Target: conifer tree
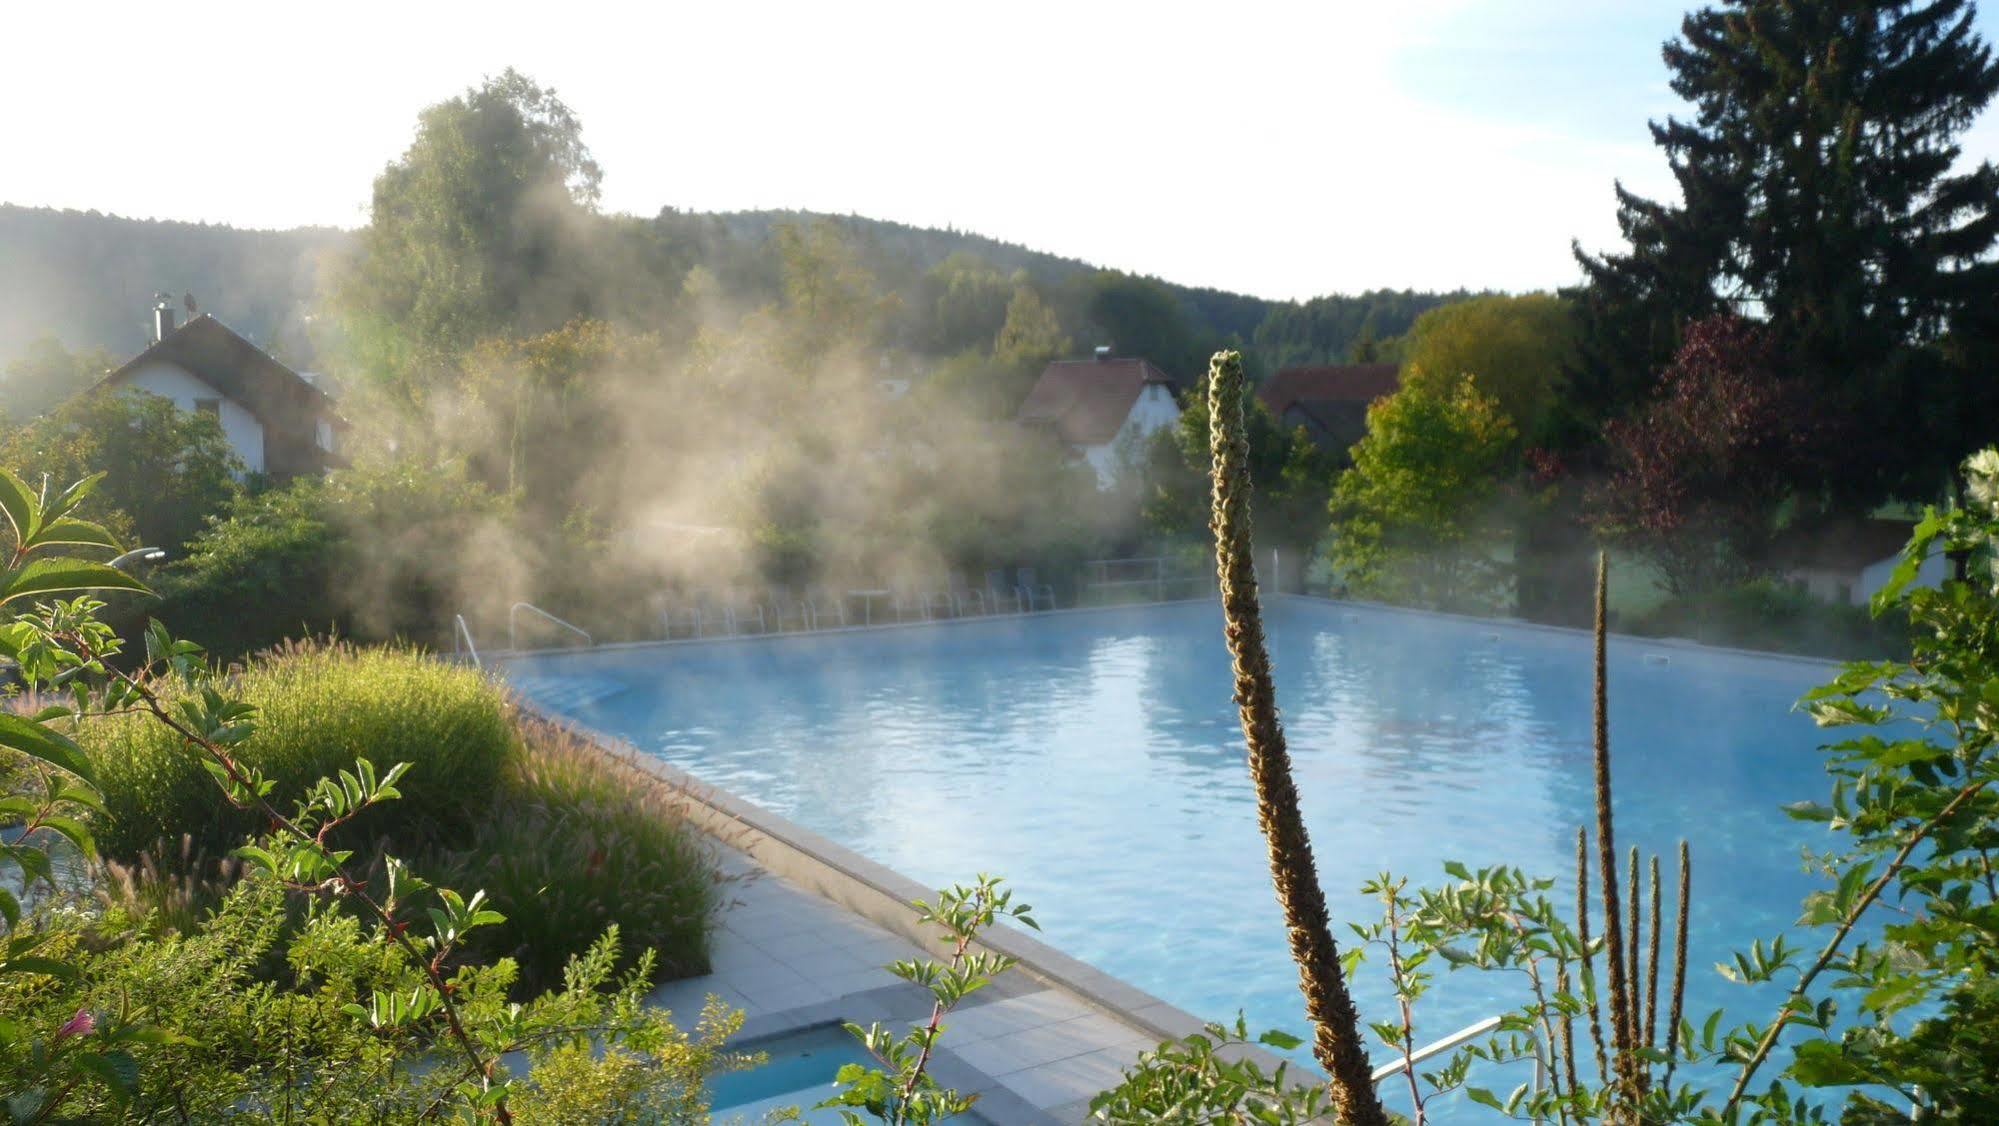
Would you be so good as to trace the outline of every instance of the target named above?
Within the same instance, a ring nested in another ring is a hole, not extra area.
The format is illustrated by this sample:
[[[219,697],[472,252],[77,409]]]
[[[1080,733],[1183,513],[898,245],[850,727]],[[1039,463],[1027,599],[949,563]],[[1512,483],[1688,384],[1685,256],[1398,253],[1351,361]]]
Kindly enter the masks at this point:
[[[1933,496],[1949,464],[1960,455],[1957,434],[1920,431],[1935,399],[1956,397],[1972,374],[1938,358],[1937,342],[1972,329],[1972,313],[1999,300],[1999,265],[1990,254],[1999,235],[1999,171],[1990,162],[1958,169],[1959,138],[1999,89],[1999,67],[1974,27],[1971,0],[1730,0],[1689,14],[1663,51],[1675,92],[1693,104],[1693,115],[1651,125],[1681,190],[1680,203],[1657,201],[1617,188],[1619,224],[1630,248],[1598,258],[1576,250],[1589,282],[1581,301],[1590,339],[1577,390],[1606,416],[1644,393],[1687,323],[1724,310],[1768,320],[1777,349],[1829,417],[1850,425],[1828,429],[1825,441],[1840,453],[1826,497],[1858,506],[1892,495]],[[1921,445],[1935,455],[1912,460],[1909,447]]]

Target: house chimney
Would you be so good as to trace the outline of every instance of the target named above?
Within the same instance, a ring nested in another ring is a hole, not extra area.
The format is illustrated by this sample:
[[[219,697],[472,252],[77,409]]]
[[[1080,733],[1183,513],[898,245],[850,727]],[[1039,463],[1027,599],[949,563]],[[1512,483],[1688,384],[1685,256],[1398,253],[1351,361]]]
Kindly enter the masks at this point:
[[[1112,350],[1110,345],[1099,345],[1094,350],[1094,357],[1097,362],[1102,363],[1110,361],[1112,357]]]
[[[153,311],[154,315],[155,342],[163,340],[175,330],[175,312],[166,300],[161,299],[156,305]]]

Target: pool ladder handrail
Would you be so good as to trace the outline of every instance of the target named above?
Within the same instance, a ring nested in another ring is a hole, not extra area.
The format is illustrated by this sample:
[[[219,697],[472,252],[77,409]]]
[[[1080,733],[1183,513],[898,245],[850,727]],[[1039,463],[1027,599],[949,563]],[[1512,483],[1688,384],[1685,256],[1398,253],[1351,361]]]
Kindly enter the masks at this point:
[[[1452,1049],[1499,1026],[1502,1020],[1501,1016],[1491,1016],[1458,1031],[1417,1049],[1406,1058],[1400,1057],[1375,1069],[1370,1077],[1375,1084],[1402,1072],[1411,1065]]]
[[[566,629],[582,637],[587,645],[594,646],[594,640],[589,632],[528,602],[522,601],[513,604],[509,611],[509,650],[519,651],[517,636],[517,624],[518,612],[524,608],[548,621]]]
[[[483,666],[468,626],[462,614],[455,614],[454,619],[454,657],[461,658],[468,652],[475,667],[483,670]]]

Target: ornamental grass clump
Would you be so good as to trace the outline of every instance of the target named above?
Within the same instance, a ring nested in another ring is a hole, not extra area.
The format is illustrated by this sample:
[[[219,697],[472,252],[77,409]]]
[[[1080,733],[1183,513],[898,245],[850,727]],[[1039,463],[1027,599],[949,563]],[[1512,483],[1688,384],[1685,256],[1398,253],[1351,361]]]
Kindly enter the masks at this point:
[[[400,785],[406,799],[373,808],[347,828],[350,842],[365,839],[409,853],[461,837],[487,819],[491,804],[520,749],[503,692],[475,671],[435,661],[408,647],[360,647],[342,642],[297,642],[254,658],[227,680],[231,693],[257,710],[257,735],[237,752],[285,794],[297,793],[365,757],[377,762],[408,763],[412,769]],[[193,851],[220,855],[264,829],[254,812],[216,801],[213,781],[175,732],[141,715],[95,716],[76,733],[96,769],[105,809],[91,818],[98,846],[106,856],[130,862],[149,851],[163,864],[181,853],[180,838],[190,837]],[[199,689],[172,689],[172,702],[199,696]]]
[[[683,794],[662,780],[609,754],[590,741],[541,720],[522,719],[523,750],[503,782],[492,816],[483,818],[464,839],[412,862],[436,883],[483,888],[507,922],[475,933],[467,949],[484,961],[511,956],[520,968],[520,988],[532,991],[559,985],[564,965],[605,928],[615,925],[633,952],[650,949],[657,953],[656,981],[708,973],[708,936],[723,889],[706,839],[687,821]]]

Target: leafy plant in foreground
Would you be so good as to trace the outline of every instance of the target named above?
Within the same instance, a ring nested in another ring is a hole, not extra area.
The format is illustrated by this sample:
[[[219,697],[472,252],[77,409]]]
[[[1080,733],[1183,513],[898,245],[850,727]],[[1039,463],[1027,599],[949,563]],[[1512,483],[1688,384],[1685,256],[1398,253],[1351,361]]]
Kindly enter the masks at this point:
[[[523,1006],[505,998],[514,966],[463,964],[456,955],[466,936],[502,920],[480,891],[468,896],[425,882],[390,858],[379,888],[359,876],[353,852],[337,843],[340,828],[398,794],[406,762],[378,772],[368,758],[310,785],[288,814],[274,803],[275,784],[243,752],[257,733],[258,711],[215,678],[200,648],[152,624],[137,669],[117,667],[122,642],[95,614],[103,604],[81,597],[47,604],[0,627],[0,654],[13,659],[26,683],[63,688],[68,702],[30,718],[0,713],[0,744],[25,758],[13,785],[28,792],[7,802],[26,830],[5,846],[30,887],[55,888],[54,870],[38,838],[58,833],[88,855],[92,842],[64,805],[103,809],[90,782],[91,762],[53,724],[138,714],[170,731],[233,805],[253,812],[268,831],[235,853],[251,870],[240,894],[262,885],[305,897],[314,919],[304,938],[359,949],[336,979],[288,996],[282,1053],[261,1035],[235,1047],[236,1059],[282,1057],[286,1067],[262,1076],[221,1112],[231,1113],[264,1099],[285,1108],[323,1086],[315,1071],[338,1063],[295,1055],[289,1020],[298,1004],[334,1002],[337,1018],[389,1049],[390,1079],[366,1105],[334,1115],[396,1122],[450,1115],[513,1121],[512,1098],[558,1105],[689,1122],[705,1115],[704,1093],[687,1078],[728,1062],[714,1048],[732,1029],[723,1013],[708,1013],[701,1045],[690,1045],[661,1012],[643,1006],[654,963],[646,954],[609,999],[602,994],[617,957],[615,929],[568,967],[562,989]],[[204,1020],[180,1030],[158,1023],[181,991],[162,991],[156,1004],[133,1004],[131,990],[95,994],[93,945],[105,937],[64,924],[64,913],[45,909],[29,917],[11,892],[0,903],[7,926],[7,955],[0,962],[0,1059],[6,1063],[0,1105],[17,1122],[101,1116],[147,1095],[138,1085],[146,1060],[219,1030]],[[75,543],[116,548],[102,529],[67,515],[93,480],[51,497],[0,471],[0,505],[17,536],[11,567],[0,575],[0,603],[59,591],[145,588],[103,564],[31,554],[45,547]],[[13,1013],[36,1014],[80,985],[83,1003],[61,1021],[11,1019]],[[241,973],[269,942],[252,938],[223,961]],[[548,1068],[517,1079],[501,1061],[511,1055]],[[306,976],[315,960],[294,946],[292,971]],[[125,946],[141,958],[163,946],[141,939]],[[188,1069],[166,1069],[167,1089]]]
[[[841,1108],[842,1120],[856,1125],[865,1120],[847,1107],[860,1107],[876,1120],[898,1126],[939,1122],[969,1110],[978,1097],[939,1087],[927,1070],[948,1013],[1017,962],[1015,958],[991,952],[971,952],[979,934],[1003,917],[1039,929],[1026,904],[1015,905],[997,878],[980,874],[973,886],[955,885],[939,892],[935,906],[920,900],[915,902],[919,925],[938,927],[950,954],[945,962],[900,960],[889,967],[898,977],[929,990],[934,999],[930,1018],[899,1038],[877,1022],[864,1029],[852,1022],[845,1026],[882,1066],[844,1065],[836,1076],[842,1090],[820,1106]]]

